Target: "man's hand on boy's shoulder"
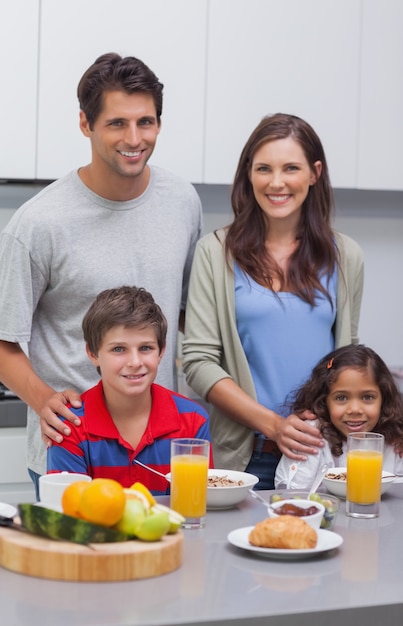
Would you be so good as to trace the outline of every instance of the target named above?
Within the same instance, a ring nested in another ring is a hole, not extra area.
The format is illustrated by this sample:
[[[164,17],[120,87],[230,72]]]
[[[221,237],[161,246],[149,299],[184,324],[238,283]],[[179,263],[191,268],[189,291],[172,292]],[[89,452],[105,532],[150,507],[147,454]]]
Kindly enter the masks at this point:
[[[39,415],[42,438],[47,447],[51,446],[53,441],[60,443],[63,441],[63,435],[69,435],[71,431],[67,424],[59,418],[59,416],[76,425],[80,425],[81,421],[73,412],[68,409],[66,405],[69,404],[75,408],[79,408],[82,404],[80,394],[71,388],[60,392],[56,392],[48,398],[47,402],[42,408]]]

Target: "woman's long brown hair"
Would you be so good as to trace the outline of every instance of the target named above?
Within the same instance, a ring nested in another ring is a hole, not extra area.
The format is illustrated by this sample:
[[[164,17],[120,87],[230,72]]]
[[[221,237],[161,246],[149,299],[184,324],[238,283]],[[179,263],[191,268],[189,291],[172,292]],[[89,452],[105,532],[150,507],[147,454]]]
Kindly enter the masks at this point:
[[[252,133],[245,145],[240,157],[232,189],[231,197],[234,219],[228,228],[225,246],[227,262],[235,259],[240,268],[260,284],[272,289],[274,277],[279,278],[282,286],[313,306],[315,302],[315,294],[317,290],[322,293],[330,300],[328,292],[320,283],[321,276],[331,277],[338,262],[338,253],[330,223],[333,207],[333,195],[325,155],[320,139],[308,123],[296,116],[278,113],[264,118]],[[316,183],[311,186],[303,206],[297,237],[299,244],[289,260],[287,275],[283,274],[266,248],[267,223],[263,212],[255,198],[249,176],[255,153],[265,142],[291,137],[299,143],[313,172],[315,161],[322,161],[322,172]]]

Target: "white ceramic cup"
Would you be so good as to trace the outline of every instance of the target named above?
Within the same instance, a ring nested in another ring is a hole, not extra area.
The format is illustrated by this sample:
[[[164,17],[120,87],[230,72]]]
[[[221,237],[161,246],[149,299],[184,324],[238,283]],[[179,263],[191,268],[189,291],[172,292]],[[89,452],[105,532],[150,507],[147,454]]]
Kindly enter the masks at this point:
[[[62,511],[62,496],[66,487],[73,482],[80,481],[92,481],[91,477],[87,475],[78,473],[61,472],[59,473],[46,474],[39,477],[39,487],[40,503],[44,506],[61,511]]]

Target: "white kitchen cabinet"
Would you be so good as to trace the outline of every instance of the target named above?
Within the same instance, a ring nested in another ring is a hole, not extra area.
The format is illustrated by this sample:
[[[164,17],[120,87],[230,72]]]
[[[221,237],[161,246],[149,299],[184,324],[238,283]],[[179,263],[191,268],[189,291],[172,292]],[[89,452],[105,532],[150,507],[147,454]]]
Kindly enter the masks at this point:
[[[340,0],[336,1],[310,0],[163,0],[72,0],[57,3],[52,0],[15,0],[0,6],[0,57],[3,90],[0,107],[3,124],[0,157],[0,179],[54,179],[90,160],[90,143],[79,131],[79,106],[75,92],[80,76],[99,54],[110,51],[137,56],[147,63],[165,85],[162,129],[152,161],[196,183],[231,184],[241,150],[249,134],[264,115],[280,111],[294,113],[309,121],[321,137],[329,162],[332,186],[346,188],[403,190],[401,162],[403,93],[403,39],[400,32],[403,21],[403,3],[399,0]]]
[[[322,140],[329,163],[332,184],[337,187],[354,187],[356,180],[357,156],[357,116],[359,104],[360,22],[360,0],[339,0],[333,3],[320,0],[289,0],[283,3],[276,0],[211,0],[208,29],[208,62],[205,164],[205,183],[232,183],[241,150],[248,136],[264,115],[279,112],[291,113],[306,119],[314,128]]]
[[[380,189],[403,190],[402,154],[403,138],[403,39],[402,35],[403,13],[403,3],[399,0],[364,0],[363,5],[362,28],[361,95],[359,126],[358,177],[357,187],[363,189]]]
[[[1,2],[0,9],[0,68],[1,82],[0,115],[1,123],[0,178],[30,179],[35,178],[36,124],[38,73],[38,42],[39,0],[14,0],[10,2]]]
[[[205,49],[207,0],[146,0],[121,0],[113,2],[109,0],[70,0],[63,2],[41,0],[41,28],[38,139],[38,178],[56,178],[90,160],[90,146],[79,130],[79,107],[76,93],[77,85],[82,74],[101,54],[114,51],[124,56],[131,55],[140,58],[152,69],[164,84],[164,99],[161,132],[151,161],[195,182],[202,182],[202,163],[204,132]]]
[[[33,484],[29,476],[26,464],[26,429],[21,427],[0,428],[0,501],[15,504],[22,502],[31,502],[35,501],[35,493]]]

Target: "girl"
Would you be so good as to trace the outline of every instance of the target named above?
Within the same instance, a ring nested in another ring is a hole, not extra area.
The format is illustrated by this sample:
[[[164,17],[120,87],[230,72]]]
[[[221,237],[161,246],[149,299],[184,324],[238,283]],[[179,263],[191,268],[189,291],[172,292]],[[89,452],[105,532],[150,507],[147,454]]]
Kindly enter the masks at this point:
[[[310,378],[299,390],[293,403],[293,409],[297,414],[309,408],[317,417],[317,423],[325,441],[325,445],[317,456],[311,456],[304,462],[296,463],[283,456],[277,468],[275,479],[276,488],[281,485],[293,489],[305,489],[310,487],[319,467],[326,463],[333,467],[346,467],[346,442],[348,433],[373,431],[383,434],[385,438],[383,469],[395,473],[403,473],[403,461],[399,453],[403,448],[403,402],[392,375],[381,357],[369,348],[362,345],[349,345],[331,352],[320,361],[313,370]]]

